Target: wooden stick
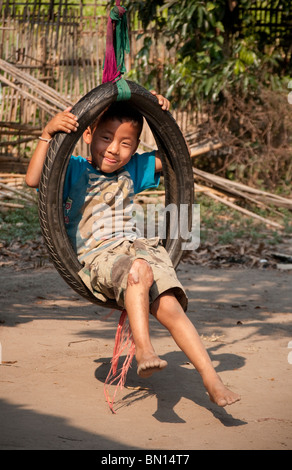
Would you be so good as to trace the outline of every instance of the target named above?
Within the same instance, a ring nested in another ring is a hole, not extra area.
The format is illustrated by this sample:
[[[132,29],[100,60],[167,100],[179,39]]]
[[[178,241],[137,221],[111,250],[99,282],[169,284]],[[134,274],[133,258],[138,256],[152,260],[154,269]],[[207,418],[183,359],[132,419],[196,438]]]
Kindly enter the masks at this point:
[[[0,209],[2,205],[4,207],[17,208],[24,208],[25,206],[21,204],[13,203],[11,203],[0,201]]]
[[[213,185],[218,186],[226,192],[242,197],[251,201],[251,202],[262,203],[267,205],[267,201],[270,201],[270,203],[275,205],[292,209],[292,199],[286,198],[279,196],[260,190],[255,189],[243,184],[244,183],[238,183],[200,170],[193,168],[193,173],[202,179],[209,182]],[[242,190],[246,191],[248,193],[252,193],[254,197],[248,195],[243,193]],[[260,200],[255,198],[256,196],[260,197]]]
[[[6,177],[11,178],[24,178],[25,176],[24,174],[18,173],[9,173],[1,172],[0,174],[0,178],[8,178]]]
[[[24,139],[19,139],[15,141],[3,141],[0,143],[0,147],[2,146],[4,147],[15,146],[35,140],[36,140],[36,136],[29,136],[31,137],[22,138]]]
[[[66,99],[60,94],[55,90],[36,78],[29,74],[28,74],[2,59],[0,59],[0,69],[8,73],[14,77],[19,81],[31,87],[36,92],[42,96],[50,101],[53,101],[55,105],[59,107],[64,109],[72,104],[69,100]]]
[[[18,190],[2,183],[0,181],[0,186],[1,188],[12,192],[16,194],[20,195],[24,198],[35,203],[36,203],[36,201],[34,197],[29,195],[30,194],[26,194],[24,191]]]
[[[46,103],[42,100],[41,100],[30,93],[24,90],[16,85],[12,82],[1,75],[0,76],[0,80],[4,83],[8,85],[16,90],[25,97],[36,103],[43,109],[49,113],[50,115],[54,115],[60,110],[55,108],[54,108]]]
[[[275,227],[278,228],[283,229],[284,227],[277,223],[273,221],[271,221],[252,212],[228,201],[210,192],[206,191],[206,193],[205,194],[214,199],[240,212],[241,212],[247,216],[260,220],[266,224],[266,225],[270,225]]]
[[[264,195],[264,196],[268,195],[276,199],[287,201],[287,199],[287,198],[270,193],[266,191],[260,190],[246,185],[242,183],[226,179],[217,175],[214,175],[203,171],[196,168],[193,168],[193,173],[203,178],[204,179],[210,180],[211,182],[215,182],[219,183],[221,182],[228,185],[228,187],[233,186],[237,188],[247,190],[245,191],[250,192],[256,194]],[[292,201],[288,199],[288,201]]]
[[[214,144],[212,143],[207,145],[195,147],[196,148],[191,149],[191,153],[190,156],[191,158],[196,157],[213,150],[216,150],[223,147],[223,143],[218,143]]]

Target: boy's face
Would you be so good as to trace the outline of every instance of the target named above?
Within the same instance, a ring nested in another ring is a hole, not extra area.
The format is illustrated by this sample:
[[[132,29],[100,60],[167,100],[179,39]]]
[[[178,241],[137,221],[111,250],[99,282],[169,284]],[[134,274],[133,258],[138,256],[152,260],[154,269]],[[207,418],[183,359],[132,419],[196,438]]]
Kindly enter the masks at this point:
[[[111,173],[118,170],[128,163],[132,156],[135,152],[139,144],[137,128],[133,126],[131,122],[121,122],[116,119],[110,119],[103,122],[99,123],[93,131],[89,128],[85,131],[83,136],[86,143],[90,144],[92,160],[92,164],[98,168],[103,172],[107,173]]]

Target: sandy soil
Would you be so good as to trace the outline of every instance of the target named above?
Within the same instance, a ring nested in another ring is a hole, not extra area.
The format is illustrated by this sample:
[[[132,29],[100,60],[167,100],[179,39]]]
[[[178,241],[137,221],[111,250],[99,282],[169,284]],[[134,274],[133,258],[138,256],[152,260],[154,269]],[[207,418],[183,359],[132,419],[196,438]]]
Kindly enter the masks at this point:
[[[151,332],[156,350],[169,364],[165,370],[145,380],[137,377],[135,363],[129,372],[125,389],[118,392],[116,400],[116,414],[112,414],[105,400],[103,386],[110,364],[119,312],[106,319],[108,311],[90,303],[73,292],[52,267],[32,270],[15,271],[12,267],[2,267],[0,272],[1,322],[0,326],[2,353],[2,363],[0,367],[0,449],[85,449],[100,450],[160,449],[164,450],[219,449],[292,449],[292,342],[290,351],[287,344],[292,341],[291,302],[292,271],[256,269],[211,269],[189,264],[181,264],[178,274],[189,294],[189,315],[199,332],[219,374],[227,385],[242,396],[242,400],[231,407],[222,409],[210,402],[198,375],[164,329],[151,318]]]

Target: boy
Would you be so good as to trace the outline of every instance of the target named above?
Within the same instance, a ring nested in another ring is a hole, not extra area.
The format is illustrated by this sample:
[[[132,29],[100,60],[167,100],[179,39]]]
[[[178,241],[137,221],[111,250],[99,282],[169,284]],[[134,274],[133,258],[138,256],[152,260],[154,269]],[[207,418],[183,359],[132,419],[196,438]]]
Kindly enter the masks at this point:
[[[64,212],[68,235],[83,267],[79,274],[83,281],[99,299],[104,300],[108,298],[115,299],[119,306],[126,309],[135,345],[138,376],[147,377],[167,366],[167,362],[161,359],[154,350],[149,336],[149,311],[163,325],[168,329],[178,345],[199,372],[211,400],[221,407],[238,401],[240,397],[225,387],[216,372],[194,326],[185,314],[187,306],[187,298],[184,290],[177,278],[166,250],[160,245],[158,239],[145,240],[131,222],[130,212],[133,195],[147,188],[157,186],[159,179],[158,173],[162,168],[161,162],[157,153],[135,154],[142,128],[142,116],[126,104],[119,102],[111,105],[83,134],[84,141],[90,145],[91,159],[87,161],[81,157],[71,157],[68,167],[64,189]],[[58,114],[45,126],[39,143],[31,159],[26,176],[26,183],[33,188],[38,186],[49,142],[56,132],[73,132],[77,130],[78,124],[76,116],[72,114],[70,108]],[[169,101],[154,92],[163,109],[168,109]]]

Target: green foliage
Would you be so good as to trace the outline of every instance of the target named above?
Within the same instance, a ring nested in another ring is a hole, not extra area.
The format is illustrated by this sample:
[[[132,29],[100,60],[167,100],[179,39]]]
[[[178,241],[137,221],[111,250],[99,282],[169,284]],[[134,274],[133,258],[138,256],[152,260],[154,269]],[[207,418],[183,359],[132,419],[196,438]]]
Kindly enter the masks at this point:
[[[199,195],[197,203],[200,203],[200,211],[201,221],[200,234],[201,242],[214,241],[219,245],[232,244],[241,241],[248,241],[248,243],[255,244],[260,242],[264,242],[268,245],[276,245],[282,242],[284,237],[291,234],[292,229],[291,218],[289,211],[284,209],[278,210],[278,214],[282,213],[283,217],[276,217],[268,210],[263,211],[253,207],[253,211],[258,214],[271,220],[274,220],[284,225],[284,230],[280,231],[268,227],[260,221],[250,217],[243,217],[241,213],[228,207],[221,203],[213,200],[203,195]]]
[[[287,85],[281,76],[282,58],[280,52],[270,45],[268,39],[269,31],[262,31],[256,35],[250,32],[256,20],[256,13],[249,8],[253,4],[252,0],[243,0],[239,3],[244,12],[239,19],[236,8],[233,13],[229,11],[226,0],[208,1],[192,0],[172,1],[152,0],[147,2],[141,1],[132,1],[127,3],[128,11],[137,13],[142,22],[144,30],[144,43],[136,58],[136,65],[130,73],[130,77],[134,78],[147,87],[152,87],[163,93],[181,108],[192,102],[216,101],[232,91],[255,94],[260,87],[270,87],[274,89],[281,89]],[[171,53],[169,62],[160,66],[159,57],[150,58],[150,52],[153,45],[153,32],[162,34]],[[289,2],[279,2],[283,11],[291,9]],[[149,31],[151,26],[152,35]]]
[[[10,210],[7,212],[0,212],[0,230],[1,228],[0,242],[10,242],[13,240],[18,239],[23,242],[29,240],[37,238],[41,234],[39,222],[37,205],[33,206],[28,206],[24,209],[18,209]]]
[[[290,30],[283,27],[279,36],[279,17],[288,25],[292,14],[291,0],[262,0],[260,7],[270,7],[265,13],[265,18],[260,18],[263,25],[258,29],[259,11],[252,7],[260,4],[251,0],[232,1],[222,0],[211,1],[193,0],[183,0],[179,2],[171,0],[146,2],[131,0],[128,4],[128,11],[142,19],[144,31],[138,34],[141,45],[135,64],[128,76],[148,89],[152,88],[169,98],[172,108],[188,112],[189,117],[197,111],[200,118],[196,124],[196,140],[207,141],[213,138],[224,142],[223,148],[211,155],[205,154],[195,159],[196,168],[273,191],[280,187],[291,190],[291,96],[292,70]],[[229,9],[237,4],[240,8]]]
[[[23,12],[28,8],[32,6],[36,9],[36,14],[39,14],[40,11],[45,12],[52,11],[53,14],[58,15],[60,7],[61,2],[56,3],[47,1],[43,2],[41,1],[37,2],[34,0],[30,0],[25,2],[10,2],[9,7],[13,8],[13,12],[15,15],[19,14],[23,15]],[[101,0],[98,5],[87,3],[86,2],[84,6],[82,1],[78,0],[70,0],[68,5],[68,9],[75,9],[77,8],[83,11],[84,16],[99,15],[105,15],[108,3],[106,0],[103,1]],[[0,2],[3,3],[3,9],[6,8],[6,2]]]

